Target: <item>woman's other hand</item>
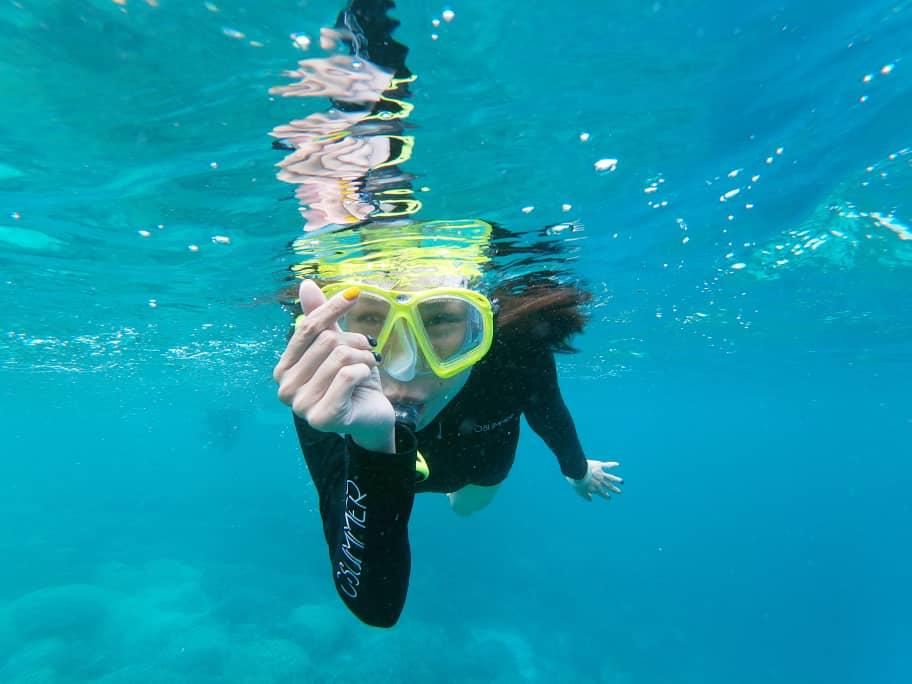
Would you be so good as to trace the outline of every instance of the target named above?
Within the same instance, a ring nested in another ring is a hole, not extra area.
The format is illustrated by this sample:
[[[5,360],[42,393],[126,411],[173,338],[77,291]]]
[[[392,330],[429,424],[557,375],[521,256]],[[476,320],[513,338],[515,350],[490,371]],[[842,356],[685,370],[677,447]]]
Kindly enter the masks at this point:
[[[359,294],[357,288],[350,288],[328,300],[313,281],[306,280],[300,285],[299,296],[304,317],[296,323],[295,331],[273,372],[273,377],[279,385],[278,395],[281,401],[291,407],[294,413],[315,429],[326,432],[348,433],[360,447],[370,450],[391,453],[395,452],[394,430],[395,418],[392,406],[383,394],[378,370],[379,358],[364,335],[342,332],[337,323],[338,319],[356,303]]]
[[[623,483],[623,479],[609,472],[607,472],[621,465],[617,462],[607,461],[588,460],[588,472],[582,480],[576,480],[568,479],[578,494],[588,501],[592,501],[592,496],[596,495],[606,499],[611,499],[611,493],[622,493],[619,485]]]

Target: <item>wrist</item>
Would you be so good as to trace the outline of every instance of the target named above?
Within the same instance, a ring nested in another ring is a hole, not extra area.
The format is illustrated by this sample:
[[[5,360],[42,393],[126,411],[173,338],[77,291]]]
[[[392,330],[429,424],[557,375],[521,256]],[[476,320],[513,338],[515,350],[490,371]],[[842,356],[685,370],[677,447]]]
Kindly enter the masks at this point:
[[[565,478],[569,483],[578,489],[584,489],[589,486],[589,483],[592,482],[592,469],[587,467],[586,473],[581,480],[575,480],[571,477]]]
[[[351,438],[357,445],[363,449],[377,453],[392,454],[396,453],[395,431],[394,426],[390,425],[388,429],[379,430],[368,433],[350,433]]]
[[[566,477],[566,480],[572,485],[577,488],[583,488],[588,486],[592,479],[592,473],[591,466],[587,460],[587,467],[586,472],[583,478],[577,479]]]
[[[388,435],[351,435],[352,441],[366,451],[373,451],[379,454],[396,454],[396,435],[391,427]]]

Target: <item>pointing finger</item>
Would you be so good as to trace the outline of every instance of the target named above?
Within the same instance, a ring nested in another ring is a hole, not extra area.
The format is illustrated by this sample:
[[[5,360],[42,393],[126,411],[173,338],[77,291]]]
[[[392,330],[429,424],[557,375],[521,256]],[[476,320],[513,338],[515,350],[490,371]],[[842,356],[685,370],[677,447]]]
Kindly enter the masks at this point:
[[[324,295],[313,281],[304,280],[299,289],[299,297],[303,313],[307,315],[306,322],[311,323],[316,317],[316,325],[321,325],[327,328],[334,326],[339,318],[350,308],[360,293],[360,288],[354,286],[346,289],[327,301]]]
[[[356,287],[349,288],[327,301],[315,283],[311,281],[303,281],[300,290],[301,308],[307,315],[300,324],[296,324],[295,331],[273,372],[274,380],[279,381],[283,373],[298,361],[320,333],[327,329],[340,330],[337,324],[338,319],[353,306],[360,292]]]

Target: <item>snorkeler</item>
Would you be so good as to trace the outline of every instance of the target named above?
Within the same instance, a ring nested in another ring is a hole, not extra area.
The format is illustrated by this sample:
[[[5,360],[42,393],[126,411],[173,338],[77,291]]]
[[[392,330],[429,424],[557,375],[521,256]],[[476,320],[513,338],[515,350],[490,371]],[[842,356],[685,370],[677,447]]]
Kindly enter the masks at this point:
[[[336,589],[349,608],[362,620],[374,626],[390,626],[397,621],[405,601],[411,564],[407,528],[416,492],[449,492],[456,512],[468,512],[488,502],[511,468],[518,441],[521,414],[559,457],[562,472],[584,498],[618,492],[621,479],[609,472],[616,462],[587,461],[558,387],[552,345],[564,342],[558,339],[523,342],[510,334],[499,337],[489,300],[473,290],[449,287],[396,291],[361,283],[336,283],[321,290],[312,280],[303,281],[298,294],[304,315],[274,371],[281,400],[291,406],[303,454],[319,495],[324,532],[329,547]],[[515,320],[516,331],[551,322],[561,329],[560,318],[572,313],[565,306],[574,293],[555,289],[552,303],[545,298],[526,300],[527,312]]]
[[[323,256],[296,270],[302,279],[298,292],[300,311],[293,333],[273,373],[280,399],[292,408],[301,449],[315,485],[337,592],[352,612],[369,625],[388,627],[396,623],[405,603],[411,565],[408,526],[415,493],[446,492],[456,513],[466,515],[487,505],[513,466],[522,415],[555,453],[566,480],[587,500],[620,492],[621,479],[610,472],[618,463],[587,460],[559,388],[554,353],[569,350],[568,338],[583,329],[586,292],[540,275],[485,288],[481,277],[482,249],[492,227],[481,221],[415,223],[400,216],[377,225],[372,222],[391,213],[363,189],[375,184],[381,196],[389,184],[378,184],[369,158],[346,183],[359,183],[357,214],[353,214],[345,193],[329,193],[325,161],[333,146],[349,139],[360,124],[346,115],[346,130],[335,137],[320,136],[317,149],[308,133],[286,138],[289,149],[307,146],[307,171],[291,180],[323,204],[319,215],[332,224],[345,214],[356,227],[304,241],[303,250],[322,250]],[[384,14],[391,1],[355,2],[339,18],[363,49],[364,23]],[[407,180],[394,166],[382,162],[382,179]],[[373,129],[363,137],[382,137],[391,131]],[[392,98],[373,99],[388,111]],[[401,70],[385,63],[391,75]],[[347,251],[360,257],[338,258]],[[380,15],[364,12],[379,7]]]

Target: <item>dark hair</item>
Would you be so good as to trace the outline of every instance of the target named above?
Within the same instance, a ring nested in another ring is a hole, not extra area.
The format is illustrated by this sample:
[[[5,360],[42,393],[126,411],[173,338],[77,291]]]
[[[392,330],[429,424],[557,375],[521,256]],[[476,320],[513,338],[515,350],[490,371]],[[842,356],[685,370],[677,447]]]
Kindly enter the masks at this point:
[[[518,277],[497,287],[491,296],[498,304],[495,336],[503,338],[515,347],[544,348],[556,353],[571,353],[577,351],[570,343],[573,336],[583,331],[589,317],[581,309],[591,298],[591,294],[574,285],[559,283],[551,272],[540,272]]]

